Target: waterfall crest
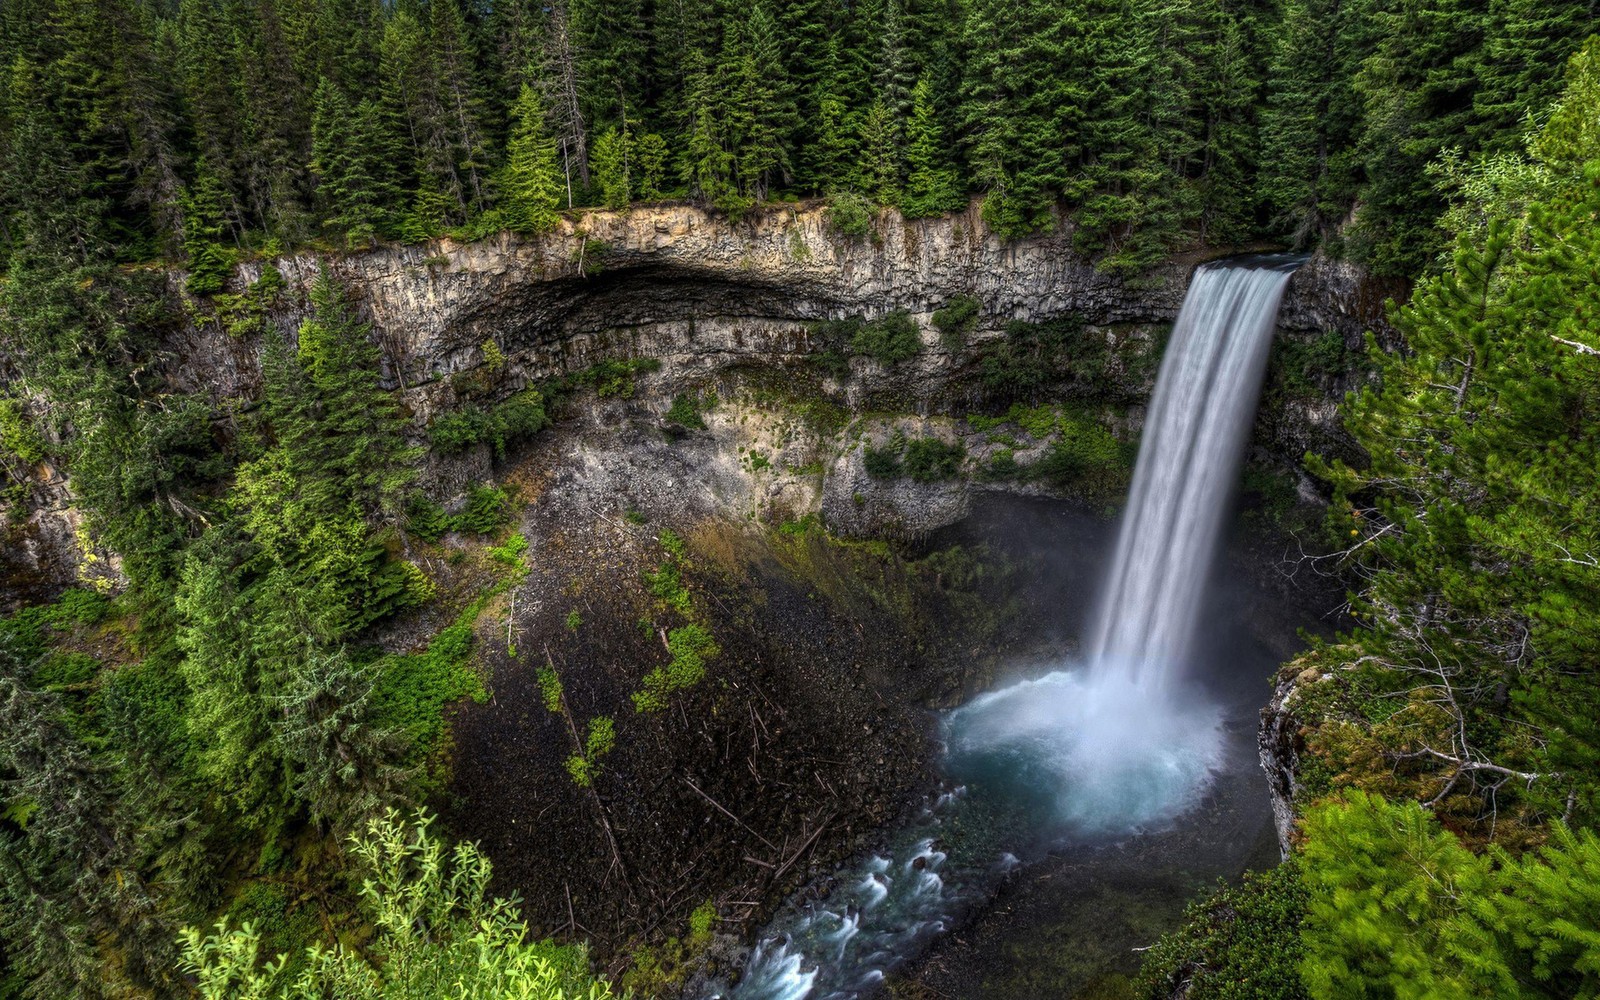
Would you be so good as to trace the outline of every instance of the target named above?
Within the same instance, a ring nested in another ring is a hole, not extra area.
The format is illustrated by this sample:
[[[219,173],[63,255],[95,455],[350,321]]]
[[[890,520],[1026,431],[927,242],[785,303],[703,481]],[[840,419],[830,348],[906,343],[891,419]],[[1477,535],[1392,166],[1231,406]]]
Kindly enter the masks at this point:
[[[1217,548],[1253,418],[1280,302],[1299,258],[1262,257],[1201,267],[1192,281],[1163,359],[1144,429],[1129,501],[1095,621],[1086,635],[1085,656],[1092,673],[1158,690],[1181,668],[1193,637],[1208,574]]]

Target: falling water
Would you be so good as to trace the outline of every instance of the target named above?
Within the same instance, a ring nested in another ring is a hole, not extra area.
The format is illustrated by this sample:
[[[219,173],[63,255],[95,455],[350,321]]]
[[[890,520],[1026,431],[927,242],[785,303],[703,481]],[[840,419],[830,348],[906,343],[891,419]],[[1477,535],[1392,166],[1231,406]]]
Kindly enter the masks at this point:
[[[853,1000],[872,991],[884,978],[988,894],[1021,853],[1043,841],[1096,840],[1156,829],[1197,806],[1223,757],[1222,712],[1187,685],[1185,673],[1204,593],[1254,412],[1280,299],[1299,258],[1256,257],[1201,267],[1191,284],[1160,370],[1115,555],[1081,661],[979,697],[944,719],[948,788],[880,854],[837,874],[822,900],[787,903],[752,954],[740,983],[724,994],[739,1000]]]
[[[1098,616],[1085,645],[1086,660],[1096,673],[1113,673],[1158,687],[1183,667],[1195,630],[1205,586],[1254,414],[1280,301],[1298,259],[1276,257],[1204,267],[1196,274],[1175,326],[1145,426],[1131,495]]]

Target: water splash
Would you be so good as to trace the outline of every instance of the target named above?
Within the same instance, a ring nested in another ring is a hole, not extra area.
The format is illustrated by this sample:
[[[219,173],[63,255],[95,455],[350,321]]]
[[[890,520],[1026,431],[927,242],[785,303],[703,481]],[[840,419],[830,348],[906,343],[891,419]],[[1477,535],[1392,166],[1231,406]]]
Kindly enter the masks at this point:
[[[738,1000],[851,1000],[871,992],[1021,863],[1016,855],[1052,841],[1101,839],[1145,832],[1170,823],[1199,804],[1225,752],[1221,710],[1185,684],[1189,651],[1256,403],[1278,306],[1298,258],[1264,257],[1203,267],[1192,282],[1159,374],[1113,563],[1081,663],[986,694],[945,716],[946,766],[953,782],[889,848],[836,877],[836,887],[820,902],[786,904],[753,952],[740,983],[725,995]]]

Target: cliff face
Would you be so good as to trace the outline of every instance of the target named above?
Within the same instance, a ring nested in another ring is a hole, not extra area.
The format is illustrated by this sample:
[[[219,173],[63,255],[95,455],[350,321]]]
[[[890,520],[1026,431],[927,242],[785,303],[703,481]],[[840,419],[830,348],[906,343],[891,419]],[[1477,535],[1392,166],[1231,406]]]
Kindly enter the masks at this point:
[[[781,381],[792,377],[794,363],[819,349],[809,325],[815,320],[878,316],[903,308],[916,319],[924,348],[914,359],[891,368],[857,357],[847,374],[831,376],[827,388],[851,408],[946,414],[969,404],[976,346],[1003,335],[1006,323],[1078,315],[1117,351],[1145,352],[1176,316],[1197,257],[1175,259],[1133,280],[1103,274],[1070,249],[1070,232],[1005,243],[988,232],[977,212],[911,222],[883,212],[867,236],[851,240],[832,231],[824,207],[799,205],[767,211],[736,222],[684,206],[587,212],[543,238],[501,236],[470,244],[442,242],[324,258],[301,254],[272,262],[288,284],[267,309],[266,320],[291,338],[306,314],[306,290],[324,265],[345,283],[372,321],[392,384],[401,389],[420,429],[434,414],[461,404],[491,341],[506,360],[492,393],[499,395],[612,358],[651,357],[663,363],[648,389],[662,395],[736,370],[764,370]],[[1281,335],[1305,341],[1332,332],[1354,347],[1366,329],[1383,327],[1382,298],[1399,290],[1381,287],[1350,265],[1316,259],[1295,275],[1282,310]],[[260,336],[233,334],[222,319],[201,305],[175,335],[165,356],[171,385],[220,399],[252,399],[259,390]],[[79,571],[61,556],[71,505],[62,501],[55,511],[0,526],[10,540],[0,571],[62,585]],[[1265,411],[1257,442],[1288,461],[1334,432],[1333,402],[1345,387],[1332,383]],[[982,306],[964,350],[942,347],[930,315],[956,295],[973,296]],[[1131,365],[1119,397],[1142,401],[1154,366]],[[445,483],[483,477],[485,455],[465,464],[432,470]],[[260,262],[242,266],[231,290],[244,291],[264,270]],[[850,465],[848,500],[870,488]],[[936,498],[939,522],[963,509]],[[1133,401],[1127,418],[1137,426],[1139,405]],[[174,276],[174,310],[183,310]]]
[[[398,384],[417,391],[481,363],[481,344],[491,339],[530,380],[573,370],[610,356],[651,356],[692,375],[748,360],[777,360],[804,353],[810,345],[806,325],[814,320],[908,310],[920,319],[928,346],[936,347],[927,317],[955,295],[971,295],[983,305],[977,337],[996,334],[1011,320],[1035,321],[1076,313],[1097,326],[1170,323],[1179,309],[1195,259],[1176,259],[1132,280],[1103,274],[1070,249],[1070,232],[1007,243],[990,234],[976,212],[912,222],[884,212],[867,238],[851,239],[832,233],[825,208],[794,206],[734,222],[688,206],[589,212],[546,237],[522,238],[506,234],[468,245],[445,241],[328,259],[326,264],[356,292],[381,335]],[[1302,333],[1334,330],[1351,339],[1382,323],[1383,288],[1350,265],[1314,259],[1294,280],[1283,310],[1283,330]],[[220,324],[193,325],[176,351],[185,387],[226,396],[250,396],[255,375],[250,344],[227,337]],[[930,400],[939,394],[950,359],[931,349],[896,374],[916,396]],[[296,294],[308,286],[320,264],[317,258],[299,255],[274,262]],[[273,315],[283,332],[292,333],[304,310],[292,304]],[[241,286],[261,273],[258,263],[240,269]]]

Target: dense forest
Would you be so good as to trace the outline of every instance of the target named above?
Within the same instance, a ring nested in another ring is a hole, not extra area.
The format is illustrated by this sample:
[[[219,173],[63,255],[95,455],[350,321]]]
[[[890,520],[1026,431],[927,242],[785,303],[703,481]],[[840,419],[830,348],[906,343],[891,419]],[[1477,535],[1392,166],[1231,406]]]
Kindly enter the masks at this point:
[[[1181,245],[1273,238],[1302,246],[1330,240],[1381,272],[1411,276],[1441,247],[1433,222],[1458,191],[1433,166],[1515,149],[1524,118],[1554,96],[1561,66],[1598,17],[1585,0],[1081,0],[1025,3],[809,0],[516,3],[313,0],[168,3],[157,0],[15,0],[0,15],[0,171],[7,252],[24,255],[47,243],[124,260],[185,259],[196,291],[214,290],[237,255],[313,243],[359,247],[377,240],[550,227],[559,207],[684,197],[735,215],[769,199],[829,195],[857,214],[869,204],[897,205],[910,218],[955,210],[977,194],[995,231],[1019,237],[1072,217],[1077,245],[1112,267],[1136,268]]]
[[[1345,406],[1348,427],[1370,463],[1312,462],[1334,498],[1323,570],[1349,579],[1358,629],[1290,665],[1324,680],[1306,684],[1305,843],[1295,862],[1197,908],[1193,923],[1152,955],[1151,996],[1189,980],[1191,997],[1594,996],[1600,976],[1600,844],[1589,830],[1600,807],[1600,591],[1596,414],[1600,404],[1600,48],[1582,41],[1600,22],[1591,0],[551,0],[6,0],[0,17],[0,502],[27,506],[40,462],[65,468],[93,535],[92,560],[116,553],[126,588],[76,588],[0,622],[0,997],[605,997],[581,946],[533,943],[512,902],[491,897],[487,857],[437,836],[420,806],[438,795],[447,747],[443,705],[484,692],[471,668],[473,604],[415,653],[382,653],[372,630],[435,597],[410,550],[450,530],[487,535],[507,523],[507,496],[487,486],[449,516],[412,482],[421,452],[350,292],[325,273],[293,344],[260,319],[280,289],[270,266],[247,289],[228,283],[237,263],[306,247],[330,255],[387,243],[553,231],[570,208],[683,199],[737,219],[774,202],[823,197],[840,232],[862,232],[879,205],[927,218],[972,205],[1002,239],[1070,228],[1074,245],[1106,270],[1131,274],[1179,250],[1261,244],[1319,250],[1419,284],[1396,315],[1407,349],[1373,353],[1380,380]],[[169,390],[153,360],[176,325],[165,274],[184,272],[186,293],[265,341],[260,405],[226,407]],[[522,393],[434,428],[502,450],[545,427],[558,386]],[[284,927],[291,892],[315,899],[324,924]],[[316,947],[270,964],[261,935]],[[494,556],[510,580],[524,558],[511,542]]]

